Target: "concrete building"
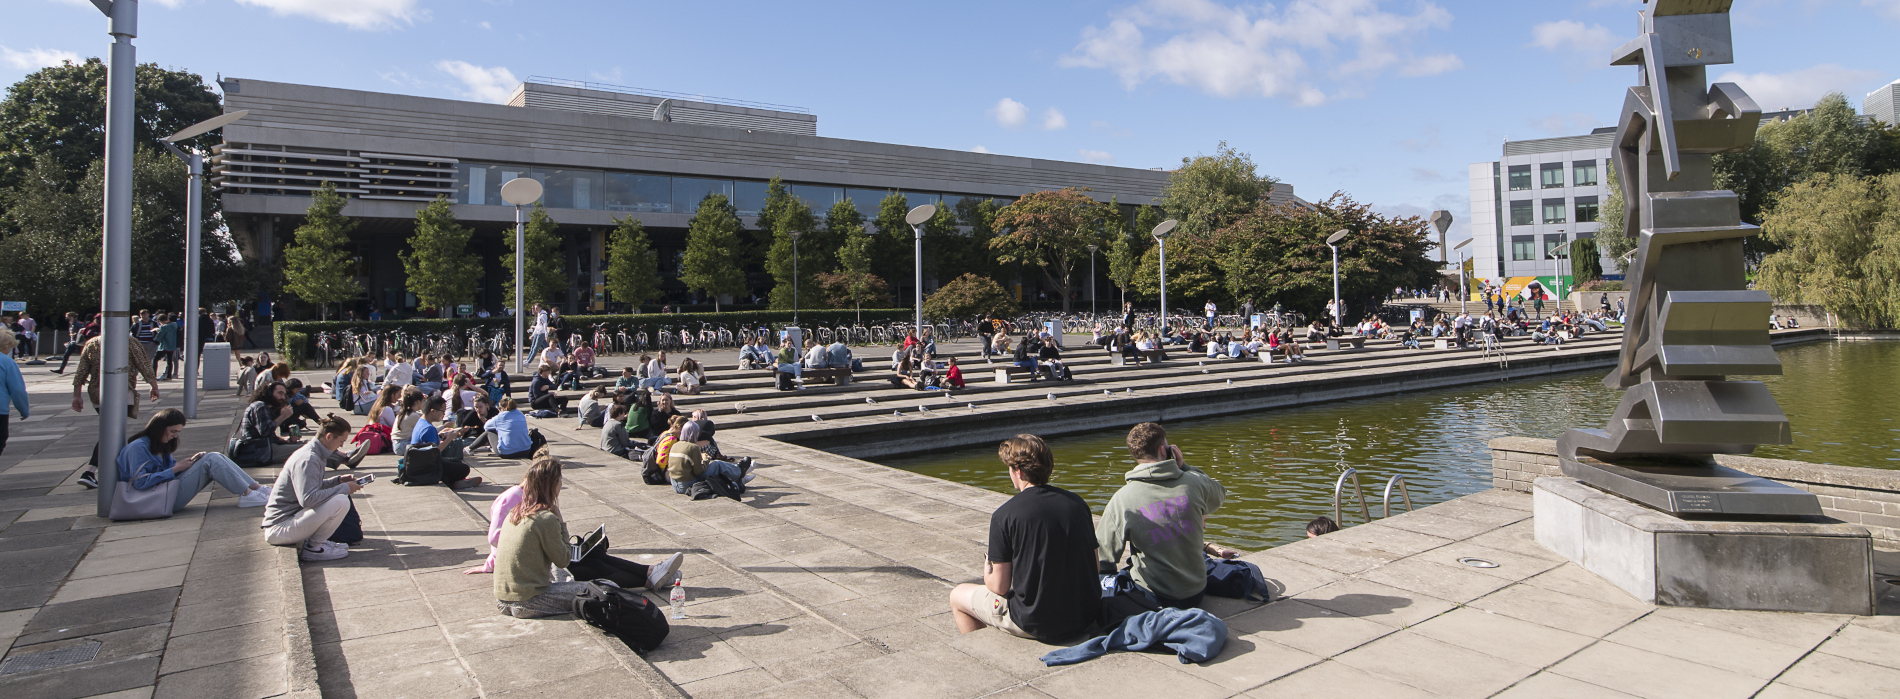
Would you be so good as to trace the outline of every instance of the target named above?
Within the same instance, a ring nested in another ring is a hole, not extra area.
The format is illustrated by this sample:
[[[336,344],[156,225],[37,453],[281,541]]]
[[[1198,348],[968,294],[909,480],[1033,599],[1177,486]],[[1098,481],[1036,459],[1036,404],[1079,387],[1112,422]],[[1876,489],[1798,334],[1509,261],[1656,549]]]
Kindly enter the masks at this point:
[[[1896,80],[1866,95],[1861,106],[1861,113],[1865,117],[1882,121],[1890,125],[1900,125],[1900,121],[1896,121],[1896,114],[1900,112],[1900,80]]]
[[[557,297],[571,311],[604,307],[605,236],[619,216],[640,218],[659,252],[668,302],[681,303],[689,296],[675,278],[689,220],[705,194],[729,195],[749,229],[766,196],[767,180],[779,176],[821,217],[837,200],[850,199],[871,218],[886,195],[900,191],[912,206],[930,202],[952,206],[966,198],[992,198],[1004,204],[1032,191],[1086,186],[1097,199],[1130,205],[1151,204],[1170,175],[1163,171],[818,137],[816,115],[795,107],[657,93],[534,78],[520,86],[507,104],[491,104],[231,78],[222,81],[226,110],[251,110],[250,116],[226,128],[214,161],[226,219],[246,253],[269,261],[279,253],[309,205],[309,193],[328,180],[351,198],[344,213],[360,221],[354,240],[365,293],[357,308],[413,308],[397,255],[412,229],[415,211],[437,197],[448,197],[459,220],[477,231],[473,243],[485,262],[478,304],[496,312],[507,305],[506,273],[500,268],[504,234],[511,235],[516,212],[498,198],[503,181],[530,176],[545,184],[544,204],[561,228],[570,287]],[[911,294],[909,275],[891,280],[902,298]],[[769,277],[754,273],[751,283],[761,294],[770,287]],[[1274,198],[1293,201],[1292,187],[1282,183]]]
[[[1472,243],[1469,248],[1476,278],[1503,284],[1509,294],[1536,280],[1547,289],[1556,289],[1557,274],[1569,275],[1569,260],[1551,257],[1550,250],[1572,239],[1595,237],[1600,204],[1608,196],[1607,184],[1614,127],[1604,127],[1586,135],[1504,142],[1500,160],[1469,165]],[[1620,270],[1611,259],[1602,259],[1605,278],[1620,279]],[[1568,292],[1575,279],[1566,277],[1563,290]]]

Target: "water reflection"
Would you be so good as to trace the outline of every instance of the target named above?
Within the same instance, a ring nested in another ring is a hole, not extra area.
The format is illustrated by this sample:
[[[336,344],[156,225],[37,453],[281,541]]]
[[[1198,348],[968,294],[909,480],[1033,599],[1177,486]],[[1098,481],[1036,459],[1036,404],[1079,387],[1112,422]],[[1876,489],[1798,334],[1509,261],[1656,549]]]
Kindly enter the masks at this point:
[[[1488,488],[1491,483],[1489,439],[1502,436],[1553,437],[1571,426],[1602,426],[1622,394],[1601,385],[1602,371],[1341,402],[1335,404],[1168,423],[1171,441],[1181,446],[1190,463],[1209,471],[1229,489],[1226,504],[1209,522],[1210,538],[1244,548],[1262,548],[1297,540],[1311,518],[1330,513],[1334,479],[1347,466],[1359,470],[1374,518],[1380,515],[1379,495],[1387,477],[1403,474],[1416,505],[1422,506]],[[1900,342],[1844,342],[1803,345],[1780,351],[1786,374],[1764,379],[1794,423],[1794,445],[1758,449],[1759,456],[1865,467],[1900,468],[1900,430],[1890,391],[1900,383]],[[1099,510],[1122,483],[1122,474],[1133,465],[1126,454],[1125,428],[1051,438],[1058,463],[1054,483],[1078,493]],[[991,445],[885,460],[886,465],[1004,492],[1013,492]]]

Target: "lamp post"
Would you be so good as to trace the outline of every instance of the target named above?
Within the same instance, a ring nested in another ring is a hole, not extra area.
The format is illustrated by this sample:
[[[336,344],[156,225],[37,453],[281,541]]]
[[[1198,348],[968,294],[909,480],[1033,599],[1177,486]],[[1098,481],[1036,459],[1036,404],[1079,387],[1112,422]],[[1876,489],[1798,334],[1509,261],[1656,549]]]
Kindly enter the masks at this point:
[[[798,241],[802,235],[801,231],[794,230],[787,233],[791,240],[793,249],[793,261],[794,273],[793,277],[794,291],[793,299],[794,315],[793,327],[799,327],[798,315],[799,309]]]
[[[1178,225],[1178,221],[1174,219],[1168,219],[1163,221],[1152,230],[1151,234],[1158,243],[1161,317],[1161,329],[1164,337],[1168,322],[1166,298],[1166,274],[1165,241],[1172,233]]]
[[[525,245],[525,220],[522,206],[531,204],[540,199],[543,193],[543,186],[539,181],[528,177],[519,177],[503,184],[500,193],[505,202],[514,206],[516,211],[515,254],[514,345],[515,349],[514,364],[519,369],[522,365],[523,339],[525,314],[524,303]]]
[[[1453,247],[1453,251],[1458,253],[1459,264],[1457,270],[1460,283],[1460,301],[1461,315],[1466,314],[1466,303],[1468,300],[1468,292],[1466,288],[1464,269],[1464,263],[1465,257],[1461,250],[1472,242],[1475,238],[1468,238]]]
[[[1567,259],[1567,250],[1574,241],[1567,240],[1551,248],[1547,253],[1553,260],[1553,275],[1555,282],[1553,313],[1561,311],[1564,284],[1560,261]],[[1561,228],[1558,234],[1562,234]]]
[[[98,414],[100,419],[96,454],[98,485],[97,516],[108,516],[117,480],[116,458],[125,443],[126,414],[131,392],[117,390],[114,382],[127,374],[129,330],[134,117],[136,50],[131,42],[137,35],[137,0],[93,0],[93,4],[109,18],[108,33],[111,37],[106,111],[101,294],[101,343]]]
[[[176,132],[162,141],[166,148],[186,164],[188,172],[188,180],[186,200],[185,285],[182,312],[185,317],[183,338],[184,390],[182,410],[187,418],[195,420],[198,401],[198,321],[196,310],[199,306],[200,276],[202,257],[201,227],[202,215],[203,158],[201,154],[185,152],[174,144],[230,124],[248,115],[248,110],[241,110],[203,121]]]
[[[922,323],[921,310],[923,297],[922,288],[922,269],[921,265],[923,232],[921,226],[936,214],[936,206],[932,204],[924,204],[911,209],[904,219],[914,230],[915,295],[915,324],[913,329],[921,338]]]
[[[1086,247],[1090,253],[1091,266],[1090,283],[1091,317],[1097,315],[1097,306],[1096,302],[1097,292],[1095,258],[1095,254],[1099,249],[1099,245],[1091,244]]]
[[[1349,230],[1341,229],[1328,237],[1325,242],[1331,250],[1332,256],[1333,280],[1333,304],[1332,308],[1333,324],[1335,328],[1339,327],[1341,319],[1339,284],[1339,269],[1337,243],[1349,234]]]

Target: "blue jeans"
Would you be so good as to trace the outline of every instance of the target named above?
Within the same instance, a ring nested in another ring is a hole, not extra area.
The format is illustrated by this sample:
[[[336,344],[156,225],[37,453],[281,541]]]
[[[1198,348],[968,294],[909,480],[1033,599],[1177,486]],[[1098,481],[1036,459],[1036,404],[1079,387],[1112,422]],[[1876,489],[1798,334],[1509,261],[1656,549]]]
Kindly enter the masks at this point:
[[[431,395],[440,393],[443,387],[441,382],[425,382],[417,384],[418,389],[427,395]]]
[[[538,333],[533,335],[532,340],[532,350],[525,356],[524,360],[531,366],[546,347],[547,343],[547,337],[545,333]]]
[[[175,477],[178,484],[173,508],[174,512],[181,510],[202,490],[212,482],[216,482],[228,491],[241,496],[257,483],[230,459],[220,453],[207,453],[189,468]]]
[[[639,388],[654,390],[660,390],[671,382],[667,377],[663,377],[644,379],[640,380]]]
[[[697,479],[683,481],[670,479],[676,493],[682,494],[686,493],[691,484],[698,481],[716,474],[722,475],[735,482],[741,479],[740,469],[737,465],[724,461],[714,460],[708,462],[705,472]]]

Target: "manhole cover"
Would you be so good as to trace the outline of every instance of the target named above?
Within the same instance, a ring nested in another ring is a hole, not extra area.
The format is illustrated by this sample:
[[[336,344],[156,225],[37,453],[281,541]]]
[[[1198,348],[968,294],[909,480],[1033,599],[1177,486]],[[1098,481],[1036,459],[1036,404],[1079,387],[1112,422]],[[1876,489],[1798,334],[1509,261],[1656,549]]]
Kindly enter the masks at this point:
[[[1484,559],[1472,557],[1457,558],[1458,562],[1470,566],[1480,568],[1498,568],[1500,564]]]
[[[96,656],[102,645],[99,641],[90,640],[85,643],[54,650],[11,657],[0,663],[0,676],[59,667],[90,661]]]

